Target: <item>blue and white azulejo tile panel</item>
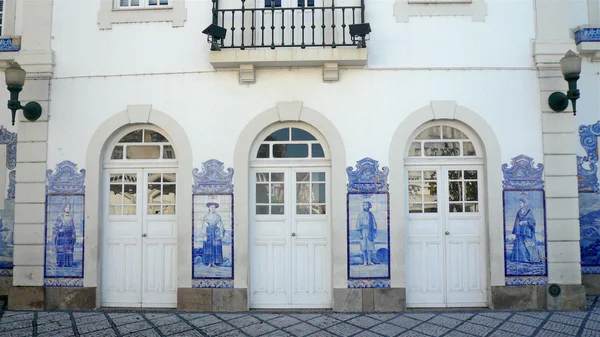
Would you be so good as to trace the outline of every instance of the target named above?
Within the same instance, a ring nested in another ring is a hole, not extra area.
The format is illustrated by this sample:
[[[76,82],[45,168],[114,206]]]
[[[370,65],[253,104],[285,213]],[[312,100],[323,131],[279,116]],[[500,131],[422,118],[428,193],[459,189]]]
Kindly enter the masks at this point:
[[[580,236],[581,265],[583,274],[600,274],[600,191],[598,173],[598,138],[600,135],[600,121],[591,125],[582,125],[579,127],[580,143],[586,155],[577,157],[578,180],[579,196]]]
[[[232,288],[234,273],[234,242],[233,223],[234,201],[232,180],[233,176],[233,169],[224,170],[224,163],[213,159],[203,163],[202,171],[194,168],[193,203],[192,259],[192,288]]]
[[[11,170],[8,175],[8,189],[3,207],[0,211],[0,276],[11,276],[13,265],[13,251],[14,247],[13,243],[14,223],[14,205],[16,178],[16,170],[17,134],[9,131],[0,125],[0,144],[6,145],[6,168]],[[0,177],[0,179],[6,179],[6,177]]]
[[[538,285],[547,283],[547,261],[545,200],[543,176],[543,164],[535,166],[532,158],[521,155],[512,159],[510,168],[506,163],[502,165],[504,176],[503,186],[504,224],[505,280],[506,286],[519,285]]]
[[[356,171],[351,167],[346,168],[349,178],[347,200],[347,230],[348,286],[352,288],[368,288],[379,287],[384,288],[389,287],[390,276],[389,209],[389,197],[387,177],[389,172],[387,167],[380,169],[377,161],[369,158],[365,158],[357,162]]]
[[[67,160],[58,164],[55,172],[47,170],[45,245],[44,284],[48,286],[67,287],[78,287],[83,286],[84,256],[84,192],[85,170],[77,171],[77,165]]]

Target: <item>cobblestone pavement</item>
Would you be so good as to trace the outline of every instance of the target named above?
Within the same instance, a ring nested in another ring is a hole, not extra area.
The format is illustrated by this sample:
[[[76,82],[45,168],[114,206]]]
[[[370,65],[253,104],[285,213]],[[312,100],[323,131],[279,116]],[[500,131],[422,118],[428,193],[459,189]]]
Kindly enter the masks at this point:
[[[587,297],[588,311],[484,311],[409,312],[397,313],[368,313],[364,314],[325,312],[282,312],[205,313],[161,312],[136,312],[84,311],[80,312],[50,311],[35,312],[29,311],[8,311],[0,300],[0,336],[166,336],[316,336],[320,337],[337,336],[550,336],[600,336],[600,297]]]

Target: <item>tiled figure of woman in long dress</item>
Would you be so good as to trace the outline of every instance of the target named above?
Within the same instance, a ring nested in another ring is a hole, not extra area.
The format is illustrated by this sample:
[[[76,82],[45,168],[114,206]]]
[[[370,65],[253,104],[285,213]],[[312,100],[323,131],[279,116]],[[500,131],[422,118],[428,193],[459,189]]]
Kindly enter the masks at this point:
[[[538,253],[535,233],[536,221],[532,210],[528,206],[528,201],[524,198],[519,199],[520,204],[520,208],[517,212],[512,233],[516,236],[510,260],[514,262],[535,263],[540,262],[540,257]]]
[[[223,263],[222,241],[224,234],[224,228],[221,217],[216,211],[219,206],[219,204],[215,202],[208,202],[206,205],[210,211],[204,216],[201,231],[204,236],[203,254],[203,258],[202,262],[209,267],[215,267]]]
[[[67,204],[63,207],[63,212],[59,214],[53,227],[53,242],[56,254],[56,261],[57,267],[73,267],[73,254],[76,238],[76,234],[74,222],[71,212],[71,206]]]

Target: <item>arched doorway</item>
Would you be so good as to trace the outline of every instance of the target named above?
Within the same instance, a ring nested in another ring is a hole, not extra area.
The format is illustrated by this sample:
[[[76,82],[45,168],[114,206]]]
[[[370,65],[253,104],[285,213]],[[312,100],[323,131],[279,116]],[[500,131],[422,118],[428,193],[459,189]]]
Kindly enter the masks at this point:
[[[127,127],[116,133],[106,146],[103,161],[102,206],[102,305],[117,307],[177,307],[177,212],[177,174],[178,162],[175,149],[164,131],[152,125],[137,125]]]
[[[256,139],[250,151],[249,203],[250,217],[250,308],[330,308],[332,304],[331,241],[331,165],[329,149],[323,137],[316,129],[301,123],[277,123],[265,129]]]
[[[435,121],[421,126],[413,134],[406,149],[404,162],[406,190],[405,195],[408,222],[406,226],[406,269],[407,307],[487,307],[488,258],[485,206],[484,150],[476,134],[460,123],[452,121]]]

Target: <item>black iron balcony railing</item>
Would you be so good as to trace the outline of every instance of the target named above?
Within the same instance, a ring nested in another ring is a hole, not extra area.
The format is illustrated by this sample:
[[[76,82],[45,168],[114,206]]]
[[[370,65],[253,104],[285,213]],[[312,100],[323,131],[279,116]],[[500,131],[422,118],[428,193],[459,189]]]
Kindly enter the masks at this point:
[[[213,0],[213,23],[227,29],[227,37],[219,42],[220,48],[235,48],[243,50],[247,48],[265,48],[298,47],[302,48],[311,47],[318,47],[357,46],[350,35],[348,26],[352,24],[364,23],[365,1],[359,0],[361,5],[353,6],[335,6],[335,0],[331,0],[331,5],[320,7],[310,6],[301,4],[314,4],[314,1],[305,2],[300,0],[298,7],[277,7],[282,1],[264,1],[269,5],[262,8],[246,8],[246,0],[241,0],[241,8],[229,9],[219,9],[219,0]]]

